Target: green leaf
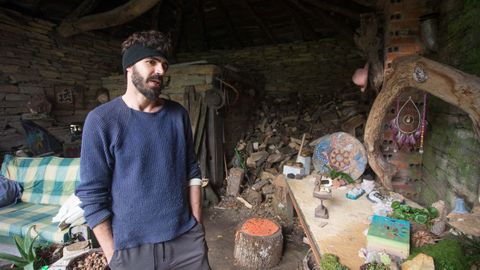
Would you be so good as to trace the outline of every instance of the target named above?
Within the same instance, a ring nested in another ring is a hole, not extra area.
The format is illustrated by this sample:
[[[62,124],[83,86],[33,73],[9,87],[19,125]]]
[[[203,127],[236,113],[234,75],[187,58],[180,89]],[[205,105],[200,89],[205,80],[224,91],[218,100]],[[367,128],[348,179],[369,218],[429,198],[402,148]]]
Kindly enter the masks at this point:
[[[425,215],[415,215],[414,217],[414,221],[421,224],[426,224],[428,219],[427,220],[427,216]]]
[[[341,172],[340,171],[339,176],[345,180],[349,183],[354,183],[354,179],[348,174],[343,172]]]
[[[29,261],[35,261],[37,257],[36,253],[34,249],[34,245],[36,240],[38,237],[38,235],[34,237],[31,241],[30,245],[28,249]]]
[[[28,263],[24,258],[9,254],[4,253],[0,253],[0,258],[1,260],[5,260],[11,262],[16,265],[22,267]]]
[[[23,267],[24,270],[35,270],[34,267],[34,262],[32,262],[28,264]]]
[[[24,248],[24,242],[22,238],[20,236],[16,235],[14,237],[14,241],[17,248],[22,258],[27,259],[28,257],[28,256],[25,249]]]
[[[427,210],[429,213],[430,218],[433,219],[437,218],[439,215],[438,210],[434,207],[428,207]]]
[[[35,225],[33,225],[29,227],[25,236],[24,246],[25,252],[27,255],[27,260],[30,262],[32,262],[36,260],[36,253],[34,249],[34,245],[36,240],[38,237],[38,235],[34,237],[31,236],[31,232]]]
[[[392,202],[391,206],[394,210],[395,209],[399,208],[401,204],[400,203],[399,201],[395,201],[393,202]]]

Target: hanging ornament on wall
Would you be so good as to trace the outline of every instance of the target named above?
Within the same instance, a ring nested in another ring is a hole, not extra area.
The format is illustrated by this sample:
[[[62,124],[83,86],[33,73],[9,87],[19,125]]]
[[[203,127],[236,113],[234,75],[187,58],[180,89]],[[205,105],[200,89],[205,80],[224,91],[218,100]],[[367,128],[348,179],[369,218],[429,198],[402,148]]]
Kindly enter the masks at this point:
[[[423,154],[423,142],[425,130],[426,99],[426,93],[424,96],[423,110],[422,114],[410,95],[400,108],[400,99],[397,99],[396,116],[391,122],[390,125],[392,129],[394,138],[394,152],[396,152],[403,147],[405,147],[411,151],[415,148],[418,139],[420,139],[419,153]]]
[[[427,95],[425,92],[423,99],[423,107],[422,120],[420,134],[420,142],[419,153],[423,155],[424,149],[423,149],[425,132],[426,124],[426,113],[427,99]]]

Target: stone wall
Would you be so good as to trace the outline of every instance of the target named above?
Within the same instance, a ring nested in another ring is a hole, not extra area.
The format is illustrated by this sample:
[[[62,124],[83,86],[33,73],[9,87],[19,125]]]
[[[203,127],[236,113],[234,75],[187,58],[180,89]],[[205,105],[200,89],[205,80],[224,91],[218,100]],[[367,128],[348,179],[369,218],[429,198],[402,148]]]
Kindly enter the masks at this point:
[[[217,88],[218,82],[215,84],[215,78],[220,76],[221,69],[214,65],[197,65],[175,64],[170,66],[165,75],[166,87],[162,91],[166,98],[171,99],[180,103],[185,106],[184,96],[186,87],[193,87],[197,93],[203,93],[210,89]],[[111,98],[115,98],[124,94],[126,89],[126,80],[124,74],[120,75],[114,75],[102,78],[102,87],[108,89]]]
[[[423,161],[423,167],[424,173],[423,177],[424,183],[421,194],[424,201],[430,203],[441,198],[453,204],[455,197],[455,193],[467,199],[470,204],[477,202],[480,176],[480,144],[472,127],[472,122],[464,112],[455,106],[448,104],[437,98],[431,97],[428,103],[428,117],[429,127],[427,131],[425,143],[425,149]]]
[[[478,165],[480,160],[480,143],[473,130],[472,123],[467,114],[458,108],[446,103],[436,97],[431,97],[428,106],[427,118],[429,122],[425,144],[425,150],[423,162],[424,174],[420,196],[423,202],[430,203],[439,199],[446,199],[452,206],[456,194],[466,199],[470,206],[474,204],[479,204],[480,184],[480,169]],[[480,2],[474,1],[446,0],[441,7],[439,34],[439,41],[440,49],[438,53],[428,56],[440,62],[453,66],[465,72],[480,76],[480,22],[477,17],[480,12]]]
[[[0,147],[1,152],[9,151],[14,147],[24,144],[23,129],[20,122],[21,117],[28,118],[34,118],[55,135],[58,139],[63,140],[68,133],[70,123],[83,121],[87,113],[95,106],[95,93],[101,86],[101,78],[121,71],[120,40],[112,40],[106,35],[90,33],[81,34],[68,39],[64,39],[57,36],[54,30],[56,25],[50,22],[34,18],[30,18],[10,10],[0,9],[0,81]],[[26,103],[40,99],[43,95],[52,106],[50,115],[31,115]],[[61,99],[60,94],[65,91],[72,94],[74,100],[70,103]]]
[[[332,93],[336,91],[340,91],[345,87],[352,87],[351,78],[356,68],[363,67],[364,63],[355,50],[354,45],[343,44],[333,39],[324,39],[319,41],[299,43],[293,43],[270,46],[252,47],[234,51],[211,51],[203,53],[187,54],[181,54],[177,56],[180,62],[203,60],[219,65],[233,65],[254,73],[263,74],[265,78],[265,91],[274,94],[284,94],[290,92],[298,92],[308,94]]]

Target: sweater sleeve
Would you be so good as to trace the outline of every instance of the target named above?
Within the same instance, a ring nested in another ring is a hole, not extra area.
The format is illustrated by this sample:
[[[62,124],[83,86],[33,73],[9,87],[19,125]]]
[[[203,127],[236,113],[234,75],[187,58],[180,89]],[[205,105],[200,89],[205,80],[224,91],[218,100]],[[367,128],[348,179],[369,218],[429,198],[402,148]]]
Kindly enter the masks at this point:
[[[87,117],[84,126],[82,137],[80,164],[80,182],[75,193],[81,202],[81,207],[84,211],[84,215],[88,225],[92,228],[107,219],[111,214],[111,194],[110,194],[112,179],[113,158],[109,148],[110,140],[107,135],[108,130],[99,116],[91,112]]]
[[[188,181],[194,178],[200,178],[202,177],[200,169],[198,163],[195,151],[195,147],[194,146],[191,125],[188,114],[185,109],[183,115],[185,131],[187,150],[186,148],[187,154],[187,158],[186,162],[187,162],[186,166],[187,170],[187,181]]]

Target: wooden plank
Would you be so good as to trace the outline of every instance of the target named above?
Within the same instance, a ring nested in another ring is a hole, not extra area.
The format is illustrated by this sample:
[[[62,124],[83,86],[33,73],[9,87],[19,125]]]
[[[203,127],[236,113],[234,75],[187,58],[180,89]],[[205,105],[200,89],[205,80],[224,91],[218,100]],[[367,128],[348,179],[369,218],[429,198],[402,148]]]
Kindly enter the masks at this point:
[[[215,109],[208,108],[207,115],[208,118],[207,123],[207,143],[209,150],[210,159],[209,166],[211,174],[211,181],[214,186],[218,188],[222,186],[226,172],[223,167],[224,161],[224,150],[223,146],[224,142],[223,140],[224,132],[224,117],[221,111],[213,110]]]
[[[461,214],[451,213],[447,216],[448,218],[448,224],[465,234],[480,237],[480,226],[477,225],[480,224],[480,213],[475,213]]]
[[[333,199],[328,201],[324,201],[324,205],[328,208],[330,219],[325,219],[315,218],[315,208],[320,204],[320,200],[313,197],[314,183],[314,177],[308,177],[301,180],[287,180],[287,185],[289,189],[289,195],[311,245],[316,260],[319,262],[322,254],[331,253],[339,257],[341,263],[352,269],[359,269],[364,262],[364,260],[358,256],[358,251],[362,248],[366,247],[366,238],[363,233],[369,226],[369,217],[373,215],[372,204],[363,196],[356,200],[347,199],[345,196],[348,190],[342,190],[336,189],[332,191],[333,195]],[[324,226],[325,222],[329,223]]]
[[[199,153],[201,142],[205,132],[205,127],[207,119],[207,105],[201,102],[201,101],[197,103],[200,107],[199,118],[198,120],[194,137],[194,141],[195,151],[197,153]]]

